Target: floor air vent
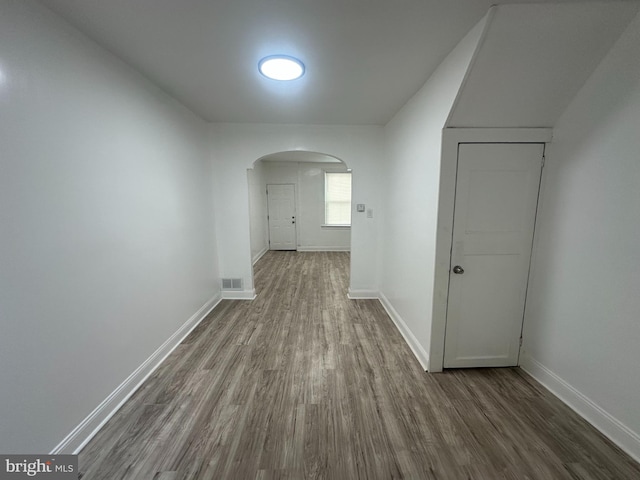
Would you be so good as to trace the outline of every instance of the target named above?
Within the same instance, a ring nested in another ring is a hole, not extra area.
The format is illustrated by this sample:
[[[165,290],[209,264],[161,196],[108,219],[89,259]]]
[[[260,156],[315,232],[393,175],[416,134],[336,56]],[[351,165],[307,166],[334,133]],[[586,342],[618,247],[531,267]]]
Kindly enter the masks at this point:
[[[240,278],[235,278],[231,279],[223,278],[222,281],[222,289],[225,290],[242,290],[242,279]]]

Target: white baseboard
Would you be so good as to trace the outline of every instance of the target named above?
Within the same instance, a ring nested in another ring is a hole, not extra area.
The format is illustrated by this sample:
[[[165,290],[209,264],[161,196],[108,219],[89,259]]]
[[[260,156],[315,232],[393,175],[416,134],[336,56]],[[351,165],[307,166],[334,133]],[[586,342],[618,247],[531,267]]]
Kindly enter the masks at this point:
[[[197,325],[218,305],[222,298],[221,293],[217,293],[209,300],[150,356],[73,430],[52,450],[50,454],[78,454],[83,447],[91,440],[106,423],[122,406],[160,365],[168,356]]]
[[[425,371],[429,371],[429,358],[428,354],[420,344],[404,321],[383,293],[380,292],[379,297],[380,301],[384,308],[411,349],[413,353]]]
[[[582,417],[637,461],[640,462],[640,435],[629,428],[590,399],[545,366],[526,353],[521,354],[520,367]]]
[[[252,265],[255,265],[269,250],[268,246],[266,247],[253,257],[252,261]]]
[[[379,292],[374,290],[354,290],[349,288],[347,296],[348,298],[353,300],[358,299],[379,299]]]
[[[232,300],[252,300],[256,298],[256,294],[255,289],[250,290],[240,290],[236,291],[228,290],[222,292],[222,298]]]
[[[345,247],[335,246],[298,246],[297,249],[298,252],[324,252],[322,251],[331,252],[333,251],[338,252],[350,252],[350,246]]]

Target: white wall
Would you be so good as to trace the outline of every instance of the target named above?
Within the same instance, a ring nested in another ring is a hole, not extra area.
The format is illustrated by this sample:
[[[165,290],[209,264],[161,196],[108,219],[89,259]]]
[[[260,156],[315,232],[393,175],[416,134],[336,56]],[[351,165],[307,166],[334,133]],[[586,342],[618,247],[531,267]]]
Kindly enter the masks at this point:
[[[393,315],[404,323],[405,336],[426,368],[429,347],[434,265],[434,259],[442,130],[481,34],[484,23],[484,19],[464,38],[442,63],[422,88],[400,111],[385,128],[386,148],[386,210],[382,256],[381,290],[383,302]]]
[[[364,203],[375,212],[373,218],[366,218],[365,214],[354,214],[352,222],[351,261],[351,291],[356,292],[377,291],[377,268],[379,225],[378,217],[381,213],[380,189],[383,141],[382,136],[382,127],[370,126],[277,125],[272,124],[212,124],[211,129],[211,139],[216,173],[215,182],[216,225],[221,277],[243,278],[247,297],[253,289],[251,261],[250,230],[246,169],[251,168],[255,161],[268,154],[290,151],[306,151],[323,153],[335,156],[345,162],[348,167],[353,169],[353,203]]]
[[[254,168],[247,169],[247,177],[249,193],[250,235],[251,243],[251,255],[252,263],[254,263],[269,249],[268,236],[267,207],[267,200],[264,175],[264,162],[256,162]]]
[[[350,247],[350,227],[323,227],[325,210],[324,199],[324,172],[345,172],[347,167],[341,164],[302,162],[270,162],[264,162],[265,176],[265,184],[294,184],[296,189],[296,209],[297,245],[299,251],[348,251]]]
[[[29,0],[0,0],[0,375],[0,451],[6,453],[41,453],[50,451],[215,293],[218,287],[212,217],[211,171],[207,125],[40,5]]]
[[[561,117],[554,130],[554,139],[547,152],[540,211],[536,232],[533,272],[525,322],[523,366],[553,388],[591,421],[640,459],[640,376],[637,369],[640,364],[640,249],[638,245],[640,237],[640,127],[640,15],[636,17]]]

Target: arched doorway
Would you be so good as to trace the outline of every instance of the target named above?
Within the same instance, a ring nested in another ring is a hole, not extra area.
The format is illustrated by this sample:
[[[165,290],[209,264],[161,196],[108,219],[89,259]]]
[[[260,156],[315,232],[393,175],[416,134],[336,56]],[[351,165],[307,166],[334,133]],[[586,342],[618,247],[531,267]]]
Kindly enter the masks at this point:
[[[351,170],[343,160],[328,154],[306,151],[285,151],[267,155],[257,159],[247,171],[249,205],[251,257],[254,265],[268,250],[325,251],[351,251],[351,214],[353,210],[351,196]]]

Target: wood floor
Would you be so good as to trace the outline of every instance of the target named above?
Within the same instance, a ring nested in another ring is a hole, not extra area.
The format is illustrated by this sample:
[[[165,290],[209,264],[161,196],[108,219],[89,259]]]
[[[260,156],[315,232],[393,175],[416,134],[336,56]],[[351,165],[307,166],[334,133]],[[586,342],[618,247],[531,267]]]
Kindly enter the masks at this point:
[[[341,480],[360,479],[640,479],[640,466],[519,369],[458,370],[439,374],[425,374],[377,300],[347,300],[349,254],[345,253],[269,252],[254,268],[258,298],[253,301],[223,301],[172,354],[79,455],[82,479],[138,479],[142,480],[320,478]]]

